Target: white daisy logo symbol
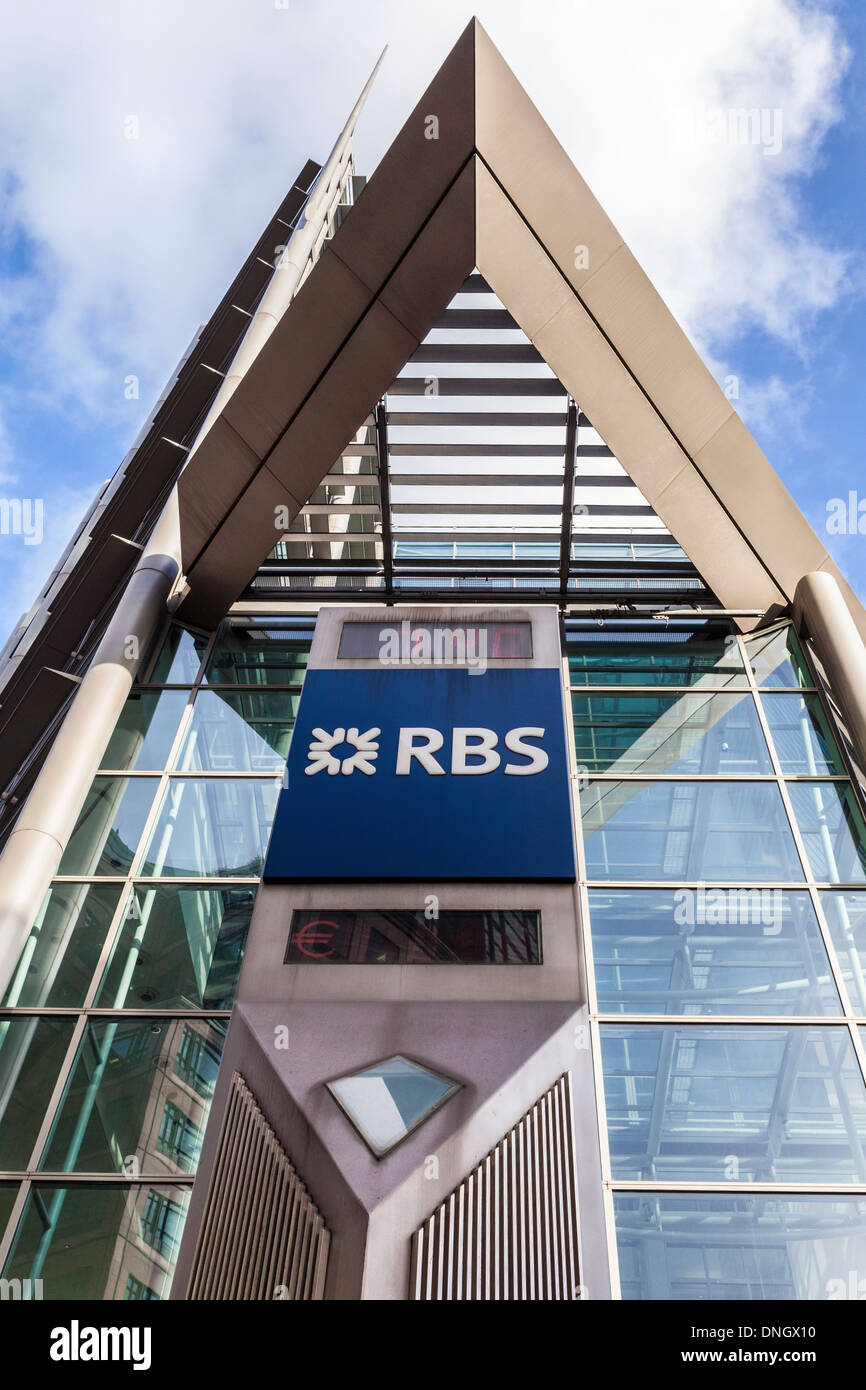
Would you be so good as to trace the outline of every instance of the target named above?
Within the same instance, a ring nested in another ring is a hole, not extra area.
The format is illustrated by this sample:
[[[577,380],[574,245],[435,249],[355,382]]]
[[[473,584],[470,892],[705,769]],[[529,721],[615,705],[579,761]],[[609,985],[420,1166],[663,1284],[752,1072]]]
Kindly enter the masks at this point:
[[[379,745],[376,740],[381,732],[380,728],[374,727],[361,734],[356,726],[349,729],[337,728],[331,734],[320,728],[314,728],[308,754],[309,765],[305,770],[306,775],[314,775],[325,768],[329,776],[341,773],[349,775],[356,769],[370,776],[376,771],[373,765],[377,757]],[[357,751],[341,759],[331,751],[345,741]]]

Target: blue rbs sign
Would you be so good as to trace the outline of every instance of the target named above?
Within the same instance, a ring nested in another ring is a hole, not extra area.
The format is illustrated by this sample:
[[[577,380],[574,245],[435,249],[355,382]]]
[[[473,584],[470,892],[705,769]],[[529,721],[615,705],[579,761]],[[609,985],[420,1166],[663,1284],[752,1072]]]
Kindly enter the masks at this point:
[[[264,872],[264,880],[572,880],[575,875],[562,700],[558,671],[539,669],[493,669],[480,676],[459,669],[310,671],[306,678]]]

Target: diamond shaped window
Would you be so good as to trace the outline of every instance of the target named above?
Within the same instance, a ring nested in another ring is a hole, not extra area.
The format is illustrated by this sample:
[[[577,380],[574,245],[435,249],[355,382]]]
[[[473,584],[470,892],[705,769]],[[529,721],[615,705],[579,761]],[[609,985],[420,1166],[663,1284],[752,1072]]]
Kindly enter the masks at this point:
[[[371,1066],[327,1083],[329,1090],[375,1155],[381,1158],[403,1140],[460,1089],[460,1084],[400,1055],[395,1055]]]

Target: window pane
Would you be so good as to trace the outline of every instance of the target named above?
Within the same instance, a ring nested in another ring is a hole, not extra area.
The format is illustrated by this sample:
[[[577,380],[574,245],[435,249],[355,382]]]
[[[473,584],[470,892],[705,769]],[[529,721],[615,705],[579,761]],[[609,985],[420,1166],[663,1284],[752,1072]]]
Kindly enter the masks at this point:
[[[0,1169],[14,1171],[26,1168],[73,1032],[73,1018],[18,1017],[0,1019]]]
[[[692,694],[680,696],[572,695],[577,764],[595,772],[614,771],[630,774],[643,772],[725,774],[772,773],[773,769],[752,695]]]
[[[123,1300],[131,1297],[168,1298],[190,1191],[172,1184],[162,1187],[86,1184],[65,1188],[38,1184],[31,1191],[14,1244],[2,1275],[7,1278],[42,1278],[44,1300],[69,1299],[95,1301]],[[136,1285],[148,1293],[136,1292]]]
[[[761,698],[775,747],[783,772],[790,775],[845,774],[845,768],[819,698],[816,694],[765,692]]]
[[[283,769],[300,698],[299,694],[279,691],[221,692],[203,691],[196,697],[192,717],[177,764],[183,771],[245,771],[258,772]]]
[[[788,789],[814,877],[819,881],[838,882],[863,882],[866,878],[866,828],[853,790],[849,783],[788,783]]]
[[[70,883],[55,883],[48,893],[30,933],[16,971],[3,999],[5,1005],[72,1007],[83,1004],[121,891],[120,885],[93,885]]]
[[[841,965],[844,981],[852,1007],[857,1014],[866,1015],[866,892],[845,893],[829,891],[820,893],[821,903],[827,919],[833,943]]]
[[[663,1194],[650,1197],[615,1194],[614,1201],[623,1300],[811,1300],[861,1298],[857,1272],[866,1269],[866,1205],[862,1198],[830,1196],[775,1197],[764,1195],[730,1197],[713,1195],[685,1196]],[[854,1293],[850,1290],[854,1270]]]
[[[792,626],[788,624],[784,627],[768,633],[760,633],[745,639],[748,654],[757,683],[762,686],[799,688],[813,685],[801,648]]]
[[[742,882],[799,882],[804,878],[778,787],[770,783],[726,782],[713,783],[635,782],[594,784],[581,793],[584,844],[589,878],[601,879]]]
[[[278,796],[278,784],[271,780],[217,778],[196,780],[183,778],[172,780],[160,809],[142,869],[144,875],[174,877],[219,876],[259,878]]]
[[[95,778],[58,868],[59,875],[125,875],[131,866],[158,784],[157,778],[114,778],[102,776]]]
[[[314,620],[270,618],[238,618],[225,621],[219,632],[204,675],[208,684],[262,685],[267,684],[297,684],[303,680],[313,633]]]
[[[166,684],[191,685],[197,677],[208,641],[206,637],[192,633],[180,627],[172,625],[149,678],[149,683]]]
[[[593,953],[600,1011],[604,1012],[658,1014],[837,1015],[842,1012],[817,920],[808,894],[772,889],[707,889],[699,890],[590,890],[589,898]]]
[[[136,1160],[139,1172],[168,1175],[194,1171],[210,1101],[187,1084],[180,1084],[174,1063],[186,1029],[196,1032],[214,1049],[221,1049],[226,1025],[222,1021],[186,1023],[167,1019],[92,1019],[88,1025],[40,1167],[47,1172],[124,1172]],[[199,1133],[199,1141],[180,1163],[160,1149],[158,1142],[164,1109],[168,1102],[181,1109]]]
[[[130,695],[121,714],[101,763],[102,767],[112,770],[162,770],[165,766],[187,699],[186,691],[150,691],[142,690]]]
[[[96,1002],[102,1008],[140,1008],[152,1005],[175,1009],[228,1009],[232,1007],[255,896],[253,889],[200,889],[157,886],[135,889],[128,904],[121,931]]]
[[[612,1170],[614,1178],[692,1181],[866,1182],[866,1092],[847,1028],[837,1027],[656,1026],[645,1025],[604,1025],[601,1030],[607,1118]]]
[[[19,1190],[19,1184],[15,1182],[0,1183],[0,1240],[2,1238]]]
[[[618,640],[607,628],[587,631],[566,630],[570,678],[573,684],[692,686],[699,685],[745,687],[748,683],[736,640],[724,641],[734,635],[730,630],[723,631],[718,623],[712,632],[670,629],[664,640],[659,639],[657,624],[652,629],[623,631]]]
[[[528,910],[441,910],[434,921],[427,918],[424,910],[398,909],[306,909],[293,911],[285,961],[292,964],[535,964],[540,963],[539,912]]]

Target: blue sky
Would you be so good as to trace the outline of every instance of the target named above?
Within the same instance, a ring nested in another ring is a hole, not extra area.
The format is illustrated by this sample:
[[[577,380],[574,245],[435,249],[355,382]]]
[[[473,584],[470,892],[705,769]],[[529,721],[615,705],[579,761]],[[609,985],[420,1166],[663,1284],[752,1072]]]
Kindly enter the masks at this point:
[[[362,10],[344,0],[114,0],[15,7],[5,0],[0,75],[0,496],[42,500],[42,544],[26,544],[24,535],[0,534],[0,642],[30,603],[100,483],[112,475],[200,321],[206,318],[307,155],[323,160],[382,46],[391,45],[357,135],[358,169],[371,171],[473,11],[455,0],[368,0]],[[866,15],[854,4],[798,4],[791,0],[608,0],[604,7],[578,0],[494,1],[475,10],[720,381],[737,376],[738,407],[786,484],[861,595],[866,596],[866,536],[826,534],[827,502],[852,490],[866,498],[861,446],[866,410],[866,262],[862,229],[866,200]],[[779,149],[712,136],[719,112],[759,107],[780,133]],[[129,375],[139,378],[138,399],[125,394]]]

